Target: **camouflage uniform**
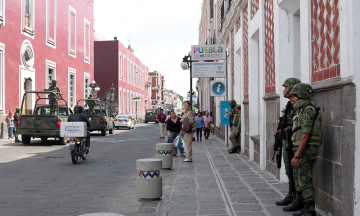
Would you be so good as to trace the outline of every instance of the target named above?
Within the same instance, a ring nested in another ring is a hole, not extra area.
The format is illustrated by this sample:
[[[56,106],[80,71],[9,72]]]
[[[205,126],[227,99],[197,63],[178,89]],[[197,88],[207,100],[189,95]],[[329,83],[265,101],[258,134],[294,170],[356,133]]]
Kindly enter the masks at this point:
[[[57,111],[58,100],[57,102],[56,95],[52,93],[50,95],[49,93],[49,97],[50,113],[53,114]],[[61,93],[60,87],[57,84],[56,86],[57,81],[56,80],[52,80],[52,84],[55,83],[55,86],[51,85],[48,90],[51,91],[55,91]]]
[[[20,116],[20,111],[21,111],[20,107],[17,107],[16,110],[16,112],[14,116],[15,132],[15,142],[20,142],[20,140],[18,138],[18,120]]]
[[[231,111],[228,113],[231,113],[230,120],[230,131],[232,131],[233,124],[232,123],[236,114],[237,114],[235,107],[236,106],[236,102],[235,100],[231,100],[230,99],[229,104],[231,107]]]
[[[86,104],[89,108],[89,115],[95,115],[95,108],[96,102],[94,101],[87,101]],[[91,93],[88,98],[89,99],[94,99],[93,95]]]
[[[305,201],[304,216],[309,216],[316,215],[314,198],[315,192],[312,174],[313,166],[316,161],[316,157],[318,153],[318,148],[322,143],[323,132],[322,129],[322,120],[321,113],[315,109],[313,101],[309,98],[313,95],[311,86],[305,83],[301,83],[294,86],[294,87],[291,93],[297,96],[300,100],[294,103],[293,133],[291,140],[293,141],[294,149],[294,156],[299,147],[301,138],[304,132],[310,134],[310,137],[305,149],[303,151],[299,156],[297,167],[294,167],[294,177],[296,190],[301,192]]]
[[[233,145],[233,149],[238,148],[240,146],[239,139],[239,134],[241,130],[241,111],[238,113],[237,111],[236,113],[233,120],[232,124],[232,128],[230,137],[229,138]],[[237,109],[241,109],[241,105],[236,105],[236,107]],[[238,132],[238,134],[236,137],[235,132]]]

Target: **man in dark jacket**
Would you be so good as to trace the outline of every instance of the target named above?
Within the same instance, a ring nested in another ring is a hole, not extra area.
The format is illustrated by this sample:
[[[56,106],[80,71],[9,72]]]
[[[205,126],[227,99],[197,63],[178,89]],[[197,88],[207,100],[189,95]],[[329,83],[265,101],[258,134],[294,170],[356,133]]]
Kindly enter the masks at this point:
[[[76,105],[74,108],[74,113],[70,114],[68,118],[68,122],[85,122],[87,123],[87,127],[91,127],[91,124],[85,116],[85,115],[82,114],[83,110],[83,107],[80,105]],[[90,135],[91,134],[87,133],[86,147],[87,154],[89,153],[90,143]]]

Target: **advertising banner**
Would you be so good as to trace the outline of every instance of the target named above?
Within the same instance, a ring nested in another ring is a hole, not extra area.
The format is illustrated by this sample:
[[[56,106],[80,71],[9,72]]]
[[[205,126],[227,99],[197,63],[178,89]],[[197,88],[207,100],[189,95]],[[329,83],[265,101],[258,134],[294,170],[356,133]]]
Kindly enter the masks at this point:
[[[222,44],[217,44],[213,45],[192,45],[191,48],[191,60],[194,61],[216,60],[225,60],[226,58],[226,45]]]
[[[225,97],[226,95],[226,88],[225,81],[210,81],[210,96],[215,97]]]
[[[226,76],[226,67],[225,62],[193,62],[192,65],[192,78],[225,78]]]
[[[222,125],[230,125],[230,117],[227,113],[231,111],[231,107],[229,105],[229,101],[220,101],[220,113],[221,111],[220,116],[221,117],[220,120],[221,120],[220,123]]]

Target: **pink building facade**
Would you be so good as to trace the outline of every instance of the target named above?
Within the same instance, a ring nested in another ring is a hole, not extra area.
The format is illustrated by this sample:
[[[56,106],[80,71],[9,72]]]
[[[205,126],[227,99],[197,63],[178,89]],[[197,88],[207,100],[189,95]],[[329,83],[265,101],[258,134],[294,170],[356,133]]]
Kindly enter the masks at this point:
[[[87,85],[93,78],[93,67],[94,63],[93,48],[93,29],[94,25],[93,16],[93,8],[94,2],[90,0],[45,0],[41,1],[29,0],[0,0],[0,112],[1,120],[4,121],[6,115],[10,109],[15,110],[15,108],[21,106],[22,99],[25,91],[34,90],[41,90],[48,88],[52,79],[57,79],[58,84],[61,89],[63,97],[67,100],[70,107],[74,106],[77,100],[84,97],[88,94]],[[35,98],[30,97],[26,99],[26,112],[31,112],[35,104]]]
[[[106,41],[99,36],[95,36],[101,40],[105,41],[95,41],[95,65],[94,74],[96,82],[100,87],[100,91],[98,92],[98,96],[104,96],[113,83],[115,90],[115,96],[118,100],[118,113],[129,113],[130,115],[134,115],[138,114],[138,118],[143,118],[146,109],[152,108],[149,96],[149,90],[146,86],[148,79],[148,67],[141,62],[134,54],[131,47],[126,48],[120,41],[116,40]],[[136,106],[136,100],[133,98],[139,98]]]

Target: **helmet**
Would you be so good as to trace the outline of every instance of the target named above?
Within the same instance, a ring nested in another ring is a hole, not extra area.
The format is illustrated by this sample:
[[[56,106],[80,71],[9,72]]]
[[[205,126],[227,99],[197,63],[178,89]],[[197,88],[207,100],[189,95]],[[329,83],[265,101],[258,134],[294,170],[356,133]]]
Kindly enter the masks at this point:
[[[241,105],[239,104],[237,104],[235,108],[241,110]]]
[[[54,79],[53,78],[52,83],[57,83],[57,81],[58,80]]]
[[[89,98],[93,98],[93,94],[91,94],[90,93]]]
[[[293,86],[299,83],[301,83],[301,81],[299,79],[295,78],[289,78],[285,80],[282,86],[287,87],[291,90],[292,90]]]
[[[232,106],[236,106],[236,101],[232,99],[232,100],[229,101],[229,105]]]
[[[293,86],[293,87],[290,93],[296,95],[298,98],[305,99],[311,98],[313,95],[313,91],[311,85],[304,83],[300,83]]]
[[[20,106],[19,108],[18,106],[16,109],[16,112],[20,112],[21,110]]]
[[[74,112],[77,113],[82,113],[83,109],[84,108],[80,105],[76,105],[74,108]]]

